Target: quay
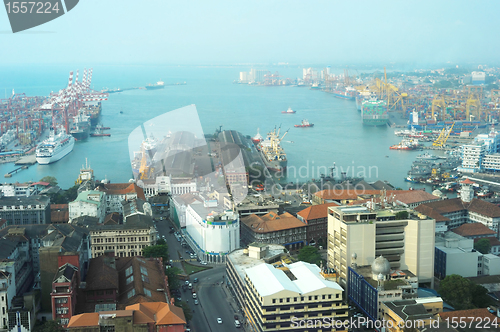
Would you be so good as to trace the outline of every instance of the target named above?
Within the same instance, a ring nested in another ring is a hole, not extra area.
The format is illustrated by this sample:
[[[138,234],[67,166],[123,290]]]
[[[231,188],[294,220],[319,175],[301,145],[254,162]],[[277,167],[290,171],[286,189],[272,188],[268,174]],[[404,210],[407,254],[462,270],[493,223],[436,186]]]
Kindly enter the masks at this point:
[[[16,164],[14,165],[32,165],[36,163],[36,154],[30,154],[32,155],[27,155],[22,157],[14,163]]]

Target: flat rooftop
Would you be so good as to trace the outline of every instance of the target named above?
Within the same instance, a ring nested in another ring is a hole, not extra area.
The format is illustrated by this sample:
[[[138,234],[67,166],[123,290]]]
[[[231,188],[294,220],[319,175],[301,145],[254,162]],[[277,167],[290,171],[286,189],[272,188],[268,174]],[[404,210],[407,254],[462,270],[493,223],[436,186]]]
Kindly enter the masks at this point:
[[[256,243],[252,243],[251,246],[255,246],[261,248],[268,246],[266,255],[260,259],[253,258],[244,253],[244,249],[239,249],[234,251],[228,255],[235,269],[238,273],[241,279],[244,280],[246,275],[244,271],[248,269],[261,264],[265,261],[271,263],[280,259],[284,252],[285,247],[281,245],[271,244]]]

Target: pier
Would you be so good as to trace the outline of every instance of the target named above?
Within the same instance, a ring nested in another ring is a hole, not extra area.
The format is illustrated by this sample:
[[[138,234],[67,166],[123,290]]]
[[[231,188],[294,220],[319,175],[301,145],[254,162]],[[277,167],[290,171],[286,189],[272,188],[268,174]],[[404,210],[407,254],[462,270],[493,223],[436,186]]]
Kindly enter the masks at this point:
[[[24,169],[28,169],[29,166],[28,165],[24,165],[24,166],[19,167],[8,173],[4,175],[5,178],[9,178],[13,176],[12,175]]]
[[[36,154],[30,154],[32,155],[27,155],[22,157],[14,163],[16,164],[14,165],[32,165],[36,163]]]

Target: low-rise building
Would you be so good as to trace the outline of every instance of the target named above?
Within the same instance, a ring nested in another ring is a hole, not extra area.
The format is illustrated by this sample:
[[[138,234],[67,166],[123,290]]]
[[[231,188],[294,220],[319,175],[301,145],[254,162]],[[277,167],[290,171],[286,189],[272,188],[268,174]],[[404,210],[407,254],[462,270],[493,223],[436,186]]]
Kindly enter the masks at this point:
[[[128,306],[123,310],[105,311],[81,314],[72,317],[68,325],[69,332],[91,332],[114,331],[140,332],[149,331],[174,332],[184,331],[186,322],[187,322],[182,309],[171,304],[163,302],[151,302],[147,303],[139,303]]]
[[[401,332],[405,331],[405,326],[408,325],[421,330],[427,327],[435,326],[437,321],[439,320],[439,313],[443,313],[443,300],[439,297],[432,298],[428,298],[411,300],[395,301],[389,301],[381,303],[381,315],[384,322],[385,320],[386,331],[393,332]],[[372,328],[370,323],[366,328]]]
[[[69,203],[69,221],[70,223],[76,218],[83,216],[89,216],[98,218],[100,223],[102,223],[106,214],[106,197],[105,193],[98,191],[92,190],[94,191],[84,191],[79,194],[75,200]]]
[[[297,213],[297,219],[306,224],[307,225],[306,232],[306,238],[307,244],[316,245],[316,244],[324,246],[327,242],[328,229],[327,225],[328,207],[331,206],[337,206],[337,203],[325,203],[327,204],[314,205],[310,206],[303,210]]]
[[[100,183],[101,184],[95,189],[105,194],[105,209],[104,214],[108,214],[114,212],[123,213],[122,202],[130,200],[139,198],[145,201],[146,199],[143,190],[139,186],[134,183],[119,183],[115,184],[107,183]]]
[[[151,205],[147,202],[141,199],[135,198],[126,201],[122,201],[122,205],[123,217],[126,220],[128,217],[139,214],[142,215],[147,215],[151,217],[152,217],[152,209]],[[112,212],[115,214],[118,212]]]
[[[50,198],[46,196],[36,195],[26,197],[5,197],[7,196],[0,197],[0,218],[7,220],[7,225],[18,225],[41,224],[50,224]]]
[[[262,216],[252,215],[242,218],[241,229],[241,237],[242,245],[247,245],[253,242],[279,244],[283,245],[288,249],[298,249],[304,246],[306,242],[307,230],[306,224],[302,222],[291,214],[286,212],[280,215],[277,213],[271,212]]]
[[[93,258],[103,255],[106,251],[113,251],[116,257],[130,257],[142,255],[142,249],[147,246],[151,246],[156,244],[157,234],[151,217],[146,215],[136,214],[128,217],[123,224],[108,223],[89,226],[91,242],[91,254]]]

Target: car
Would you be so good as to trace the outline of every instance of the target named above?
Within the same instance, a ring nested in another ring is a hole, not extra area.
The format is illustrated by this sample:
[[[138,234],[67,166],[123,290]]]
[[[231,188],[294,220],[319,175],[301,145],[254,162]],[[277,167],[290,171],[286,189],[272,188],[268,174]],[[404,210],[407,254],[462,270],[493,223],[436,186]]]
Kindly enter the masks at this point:
[[[205,265],[207,265],[207,262],[203,261],[201,261],[200,264]]]
[[[217,318],[217,322],[218,324],[222,324],[222,319],[221,318]]]
[[[188,254],[190,254],[190,252],[188,250],[184,251]]]
[[[189,285],[190,284],[189,280],[186,280],[185,283],[185,285]]]
[[[241,325],[239,321],[240,320],[235,320],[234,323],[236,328],[242,327],[241,326]]]
[[[194,278],[194,281],[192,282],[197,283],[198,282],[198,278]]]
[[[199,303],[197,299],[195,299],[194,302],[195,305],[198,305]]]

